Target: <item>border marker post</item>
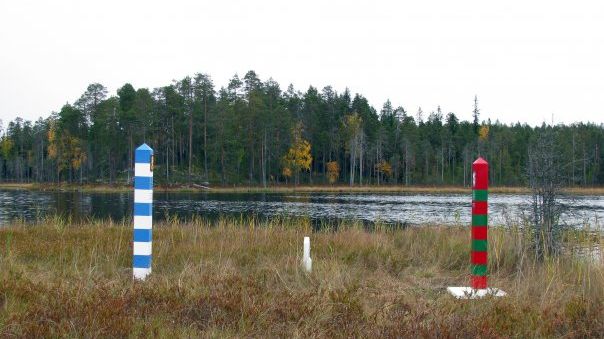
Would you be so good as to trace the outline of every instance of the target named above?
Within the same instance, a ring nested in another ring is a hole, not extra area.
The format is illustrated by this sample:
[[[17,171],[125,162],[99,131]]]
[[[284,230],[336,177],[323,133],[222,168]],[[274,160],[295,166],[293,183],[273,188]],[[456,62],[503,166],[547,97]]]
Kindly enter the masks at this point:
[[[487,289],[488,241],[488,173],[489,169],[488,164],[483,158],[479,157],[472,165],[473,180],[472,181],[472,198],[471,253],[471,287],[474,289]]]
[[[144,143],[135,150],[135,175],[134,179],[133,230],[133,278],[139,280],[145,280],[151,272],[152,246],[152,213],[153,191],[153,151],[148,145]]]
[[[488,288],[487,278],[488,252],[488,187],[489,165],[481,156],[472,165],[472,197],[471,252],[471,287],[448,287],[447,290],[454,296],[459,299],[470,299],[481,298],[488,295],[497,296],[506,296],[505,292],[495,288]]]

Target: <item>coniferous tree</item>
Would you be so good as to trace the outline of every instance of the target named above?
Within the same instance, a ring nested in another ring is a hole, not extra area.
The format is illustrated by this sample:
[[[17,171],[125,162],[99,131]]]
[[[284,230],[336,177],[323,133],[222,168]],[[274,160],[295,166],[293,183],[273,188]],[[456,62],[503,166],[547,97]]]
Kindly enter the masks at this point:
[[[156,150],[156,180],[159,185],[191,183],[267,185],[289,181],[282,159],[297,145],[291,130],[303,122],[302,139],[307,140],[312,161],[303,176],[296,175],[296,183],[382,184],[387,183],[469,185],[471,178],[471,162],[480,154],[491,163],[491,181],[497,185],[521,185],[526,183],[527,146],[544,126],[534,127],[519,123],[508,125],[487,120],[482,123],[476,95],[471,121],[462,121],[453,111],[445,115],[439,105],[426,117],[421,107],[416,114],[409,114],[401,107],[394,108],[390,99],[383,104],[379,112],[359,93],[351,94],[347,88],[340,92],[328,85],[319,90],[311,85],[303,94],[290,84],[284,92],[274,79],[264,81],[252,70],[241,79],[235,74],[226,86],[216,91],[209,75],[201,73],[152,90],[125,84],[111,95],[102,84],[92,83],[73,104],[67,104],[47,118],[32,122],[17,118],[4,124],[0,137],[0,178],[4,181],[119,183],[126,184],[132,181],[133,148],[144,141]],[[591,186],[604,184],[604,126],[592,123],[552,126],[560,143],[560,156],[571,161],[562,170],[569,185]]]
[[[478,107],[478,102],[477,95],[475,95],[474,101],[473,112],[472,110],[473,122],[473,126],[475,135],[478,135],[479,127],[479,123],[480,125],[479,119],[480,111]]]

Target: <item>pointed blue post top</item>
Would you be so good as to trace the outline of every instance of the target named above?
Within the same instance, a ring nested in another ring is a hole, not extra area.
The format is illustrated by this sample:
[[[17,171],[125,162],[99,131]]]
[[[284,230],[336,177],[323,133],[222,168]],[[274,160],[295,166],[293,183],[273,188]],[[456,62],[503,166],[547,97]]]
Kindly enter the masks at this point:
[[[151,163],[151,157],[153,154],[153,149],[152,149],[145,143],[142,144],[142,145],[135,149],[135,163]]]

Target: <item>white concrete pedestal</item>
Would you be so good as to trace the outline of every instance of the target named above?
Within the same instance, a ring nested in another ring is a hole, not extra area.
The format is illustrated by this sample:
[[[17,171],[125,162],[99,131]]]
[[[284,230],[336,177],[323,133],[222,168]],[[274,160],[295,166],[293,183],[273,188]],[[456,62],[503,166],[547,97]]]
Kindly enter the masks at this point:
[[[458,299],[479,299],[485,297],[485,296],[502,297],[507,295],[506,292],[496,288],[478,289],[474,289],[470,287],[448,287],[447,290],[448,292]]]

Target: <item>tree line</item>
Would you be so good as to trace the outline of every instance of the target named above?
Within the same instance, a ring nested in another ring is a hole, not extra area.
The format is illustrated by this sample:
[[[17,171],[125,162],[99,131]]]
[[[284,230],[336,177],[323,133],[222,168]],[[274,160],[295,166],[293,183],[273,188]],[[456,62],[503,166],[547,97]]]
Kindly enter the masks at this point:
[[[509,124],[481,120],[478,98],[474,98],[473,121],[461,121],[454,112],[442,112],[440,106],[429,112],[421,109],[411,112],[402,107],[394,107],[388,99],[378,111],[360,94],[352,95],[347,88],[340,93],[329,86],[320,89],[311,86],[303,93],[290,85],[284,90],[273,78],[263,82],[254,71],[248,71],[243,78],[234,75],[226,87],[216,89],[210,75],[200,73],[152,90],[125,84],[112,96],[103,85],[93,82],[75,102],[34,122],[16,118],[3,127],[0,142],[1,181],[30,182],[129,183],[133,176],[133,152],[138,145],[146,141],[155,151],[154,179],[159,184],[209,183],[219,185],[247,184],[264,186],[285,183],[369,185],[380,184],[425,185],[469,185],[471,181],[471,163],[479,154],[490,162],[490,180],[493,185],[521,185],[526,183],[528,146],[546,129],[554,131],[565,165],[562,169],[567,185],[595,186],[604,184],[603,150],[604,142],[604,126],[591,123],[532,127],[526,124]]]

